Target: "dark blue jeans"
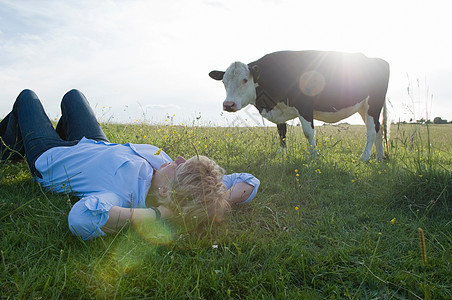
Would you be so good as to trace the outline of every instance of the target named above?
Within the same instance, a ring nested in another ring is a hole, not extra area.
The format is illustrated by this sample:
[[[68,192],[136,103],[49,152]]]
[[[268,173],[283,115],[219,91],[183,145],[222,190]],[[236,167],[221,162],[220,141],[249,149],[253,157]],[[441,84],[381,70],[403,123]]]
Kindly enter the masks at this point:
[[[45,112],[40,101],[35,93],[30,90],[25,90],[20,93],[15,102],[12,111],[0,122],[0,136],[3,141],[0,141],[1,159],[18,160],[25,157],[33,176],[41,177],[35,166],[35,162],[38,157],[47,150],[54,147],[63,146],[71,146],[76,145],[83,136],[95,140],[109,142],[96,119],[94,113],[84,95],[79,90],[72,90],[65,94],[62,100],[61,105],[62,115],[55,129]]]

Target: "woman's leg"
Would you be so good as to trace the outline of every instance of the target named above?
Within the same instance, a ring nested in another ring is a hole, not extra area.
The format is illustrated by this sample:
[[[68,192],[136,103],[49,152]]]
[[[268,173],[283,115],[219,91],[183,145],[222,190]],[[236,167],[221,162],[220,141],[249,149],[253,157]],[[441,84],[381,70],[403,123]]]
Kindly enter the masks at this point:
[[[97,120],[93,111],[84,95],[80,91],[73,89],[64,95],[61,104],[62,116],[57,125],[56,130],[62,139],[69,141],[79,140],[83,137],[99,141],[104,141],[108,142],[108,139],[102,130]]]
[[[59,146],[71,146],[76,144],[76,142],[67,142],[62,140],[54,129],[52,124],[45,112],[40,101],[35,93],[30,90],[25,90],[20,93],[13,106],[13,110],[2,122],[0,128],[6,131],[0,132],[1,136],[7,147],[4,147],[7,152],[13,150],[13,154],[17,152],[24,155],[30,168],[32,175],[41,177],[34,164],[37,158],[44,152],[51,148]]]

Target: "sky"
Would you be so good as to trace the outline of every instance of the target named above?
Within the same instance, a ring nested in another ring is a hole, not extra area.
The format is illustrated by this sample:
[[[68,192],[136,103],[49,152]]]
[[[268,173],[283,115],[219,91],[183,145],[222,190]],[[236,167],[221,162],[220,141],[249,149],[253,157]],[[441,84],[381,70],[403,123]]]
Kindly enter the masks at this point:
[[[312,1],[290,0],[169,0],[165,1],[141,0],[0,0],[0,119],[7,114],[20,91],[27,88],[36,92],[50,118],[57,119],[60,115],[59,104],[63,95],[74,87],[84,93],[101,122],[144,122],[152,124],[171,124],[227,126],[243,125],[248,126],[271,125],[263,120],[252,105],[236,113],[222,112],[225,91],[223,85],[207,76],[211,70],[225,70],[233,61],[252,62],[269,53],[281,50],[328,50],[363,53],[368,56],[382,58],[389,62],[391,71],[388,93],[391,115],[394,121],[439,117],[452,121],[452,25],[450,1],[388,0],[373,1],[361,0],[320,0]],[[357,114],[344,121],[354,124],[362,124],[361,117]]]

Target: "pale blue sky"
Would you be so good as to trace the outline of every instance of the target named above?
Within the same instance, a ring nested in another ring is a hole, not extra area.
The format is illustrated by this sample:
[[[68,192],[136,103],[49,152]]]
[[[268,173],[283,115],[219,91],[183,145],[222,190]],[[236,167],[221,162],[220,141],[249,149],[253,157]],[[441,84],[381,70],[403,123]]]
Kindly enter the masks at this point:
[[[102,121],[144,121],[161,124],[169,114],[176,123],[192,123],[200,114],[202,122],[217,125],[244,123],[255,126],[263,123],[252,106],[236,114],[221,112],[225,92],[222,84],[210,79],[207,74],[212,69],[226,69],[232,61],[251,62],[270,52],[281,50],[301,50],[312,49],[357,52],[386,59],[391,64],[391,76],[388,96],[393,106],[392,117],[397,120],[426,117],[426,110],[431,119],[438,116],[452,121],[452,58],[452,24],[449,1],[364,1],[235,0],[222,1],[206,0],[147,1],[143,0],[63,0],[0,0],[0,113],[3,117],[11,108],[13,101],[22,89],[29,88],[38,93],[51,119],[59,116],[58,104],[63,94],[71,88],[78,88],[86,95]],[[413,101],[406,92],[410,80],[415,93]],[[359,124],[361,119],[357,115],[348,121]]]

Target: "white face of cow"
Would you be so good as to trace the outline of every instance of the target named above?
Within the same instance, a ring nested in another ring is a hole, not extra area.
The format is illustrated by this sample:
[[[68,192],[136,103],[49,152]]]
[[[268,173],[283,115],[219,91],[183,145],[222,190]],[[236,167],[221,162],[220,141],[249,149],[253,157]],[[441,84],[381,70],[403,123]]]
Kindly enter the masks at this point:
[[[256,99],[256,88],[254,82],[253,77],[247,65],[240,62],[236,62],[231,64],[229,68],[225,71],[223,76],[222,81],[225,87],[227,96],[223,103],[223,110],[231,112],[237,111],[241,109],[249,104],[254,103]]]

